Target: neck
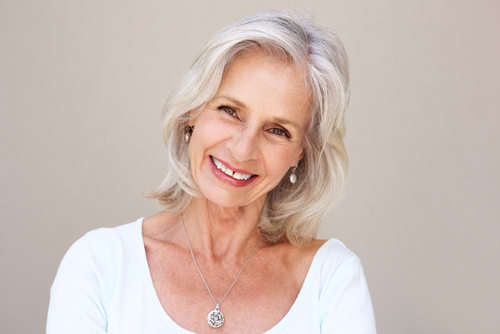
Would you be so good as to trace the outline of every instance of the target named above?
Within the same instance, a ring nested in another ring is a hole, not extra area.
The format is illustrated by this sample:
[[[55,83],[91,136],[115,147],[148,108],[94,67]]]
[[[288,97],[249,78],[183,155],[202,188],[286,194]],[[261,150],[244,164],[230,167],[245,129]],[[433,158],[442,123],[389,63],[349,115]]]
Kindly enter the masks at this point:
[[[183,213],[183,218],[186,229],[193,251],[203,258],[218,261],[223,260],[232,260],[238,262],[242,259],[246,259],[249,253],[255,246],[260,237],[260,232],[258,228],[258,224],[263,204],[257,201],[248,206],[236,208],[223,208],[213,204],[205,199],[194,197],[188,207]]]

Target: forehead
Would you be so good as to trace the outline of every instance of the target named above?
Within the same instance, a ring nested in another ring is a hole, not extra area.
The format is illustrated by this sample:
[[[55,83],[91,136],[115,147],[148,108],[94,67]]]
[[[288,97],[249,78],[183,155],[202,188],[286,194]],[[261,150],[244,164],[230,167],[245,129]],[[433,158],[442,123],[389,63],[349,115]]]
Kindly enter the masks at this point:
[[[249,108],[256,108],[261,111],[277,113],[281,116],[296,117],[301,115],[308,117],[311,107],[311,98],[306,79],[306,71],[287,60],[278,58],[258,49],[252,49],[240,53],[233,61],[224,74],[217,96],[225,96],[239,101]]]
[[[306,81],[307,74],[305,68],[298,66],[287,58],[274,55],[267,51],[255,47],[240,52],[230,64],[224,74],[221,84],[230,79],[234,80],[236,76],[253,74],[252,78],[256,79],[271,75],[273,78],[295,84],[295,89],[301,93],[307,93],[308,89]],[[292,88],[288,84],[287,88]]]

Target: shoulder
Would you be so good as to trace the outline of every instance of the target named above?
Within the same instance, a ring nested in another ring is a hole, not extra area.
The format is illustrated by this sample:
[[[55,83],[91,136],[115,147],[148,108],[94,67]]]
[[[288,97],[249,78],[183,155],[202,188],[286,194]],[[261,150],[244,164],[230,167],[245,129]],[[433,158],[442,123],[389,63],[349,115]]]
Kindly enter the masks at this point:
[[[376,333],[372,304],[362,265],[360,259],[341,242],[335,239],[330,239],[320,248],[311,266],[311,270],[315,270],[319,296],[320,313],[322,328],[327,328],[333,332],[366,333]]]
[[[287,258],[291,261],[297,262],[297,261],[301,262],[303,267],[310,269],[309,271],[315,270],[315,268],[320,268],[324,271],[330,269],[334,271],[340,267],[347,266],[352,263],[360,263],[359,258],[340,241],[336,239],[323,240],[315,239],[308,246],[300,248],[295,246],[290,245],[284,246],[286,249]]]
[[[331,239],[327,240],[324,240],[324,242],[321,246],[316,253],[315,258],[317,258],[317,261],[329,266],[335,267],[348,265],[352,263],[360,263],[360,259],[340,241],[336,239]]]
[[[350,250],[340,241],[336,239],[329,239],[320,247],[316,253],[310,269],[311,272],[318,272],[322,287],[327,288],[331,285],[340,284],[341,281],[350,280],[354,279],[354,277],[364,277],[364,274],[360,259],[355,253]]]
[[[328,273],[335,270],[335,268],[350,260],[357,260],[357,257],[339,241],[334,239],[328,240],[324,240],[314,239],[307,245],[303,247],[295,246],[288,242],[279,243],[272,246],[267,249],[270,258],[274,259],[273,266],[278,265],[282,265],[282,271],[287,272],[287,276],[294,279],[298,287],[302,286],[307,276],[321,277],[322,282],[327,280]]]
[[[62,280],[80,278],[87,275],[98,276],[106,274],[113,270],[119,264],[119,259],[123,257],[124,252],[135,244],[133,241],[140,236],[142,218],[135,222],[112,228],[101,228],[88,232],[71,246],[66,253],[59,267],[55,283]]]
[[[145,239],[155,239],[159,240],[166,241],[171,238],[174,233],[172,233],[179,221],[179,217],[178,214],[169,214],[162,211],[152,216],[148,217],[143,220],[142,227],[142,232]]]
[[[70,248],[66,256],[76,252],[81,255],[87,254],[89,255],[93,253],[102,254],[107,251],[121,248],[125,245],[129,244],[131,240],[141,234],[142,218],[135,222],[111,228],[101,228],[94,230],[88,232],[74,243]]]
[[[116,278],[119,272],[119,268],[123,265],[126,252],[133,252],[140,239],[142,218],[135,222],[113,228],[102,228],[88,232],[71,246],[62,260],[51,288],[50,295],[49,313],[47,323],[47,332],[55,332],[63,328],[60,332],[74,332],[75,328],[94,333],[101,332],[96,329],[106,329],[106,318],[107,310],[113,295]]]

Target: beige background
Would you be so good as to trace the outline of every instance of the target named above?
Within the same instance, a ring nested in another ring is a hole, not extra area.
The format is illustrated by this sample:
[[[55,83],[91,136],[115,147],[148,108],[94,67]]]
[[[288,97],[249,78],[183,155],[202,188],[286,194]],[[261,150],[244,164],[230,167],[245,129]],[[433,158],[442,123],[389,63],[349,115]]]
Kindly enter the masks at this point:
[[[348,129],[347,142],[351,160],[348,197],[336,213],[330,216],[322,237],[337,237],[361,257],[372,294],[379,333],[500,333],[500,152],[499,148],[500,102],[500,1],[456,1],[396,1],[312,0],[220,1],[1,0],[0,5],[0,154],[1,223],[0,232],[0,333],[43,333],[50,287],[61,258],[72,243],[90,229],[123,224],[159,211],[159,205],[141,198],[139,191],[147,184],[156,185],[164,174],[159,118],[162,105],[199,50],[213,32],[249,12],[275,7],[296,8],[306,6],[343,35],[352,60],[352,101],[347,118]]]

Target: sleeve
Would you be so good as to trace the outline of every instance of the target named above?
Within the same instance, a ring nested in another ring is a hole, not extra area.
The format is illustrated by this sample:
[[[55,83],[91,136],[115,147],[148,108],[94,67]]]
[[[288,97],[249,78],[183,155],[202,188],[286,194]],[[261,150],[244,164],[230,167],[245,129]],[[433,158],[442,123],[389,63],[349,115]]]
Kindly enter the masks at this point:
[[[107,332],[107,312],[109,284],[109,269],[110,247],[97,230],[88,233],[72,245],[62,260],[50,292],[50,299],[47,322],[47,334],[99,334]]]
[[[372,304],[362,266],[358,258],[356,257],[343,263],[332,272],[321,294],[320,299],[322,313],[321,332],[323,334],[333,333],[338,334],[376,334],[376,327]]]

